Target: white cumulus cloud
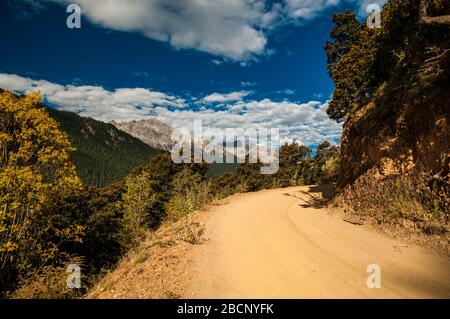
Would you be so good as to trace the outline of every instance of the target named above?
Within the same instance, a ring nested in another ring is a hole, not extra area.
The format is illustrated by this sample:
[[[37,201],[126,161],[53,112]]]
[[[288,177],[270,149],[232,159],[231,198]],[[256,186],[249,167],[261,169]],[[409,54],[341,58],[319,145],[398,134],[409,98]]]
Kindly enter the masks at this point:
[[[218,93],[216,93],[216,92],[204,97],[203,101],[207,103],[212,103],[238,101],[242,99],[244,97],[250,94],[250,92],[246,91],[240,91],[236,92],[233,92],[224,94]]]
[[[182,97],[143,88],[121,88],[113,90],[108,90],[100,86],[76,85],[62,85],[43,80],[35,80],[17,75],[0,73],[0,87],[21,94],[39,90],[45,102],[64,110],[75,112],[82,116],[86,116],[107,122],[114,120],[119,122],[144,119],[155,118],[175,128],[185,127],[192,128],[194,120],[201,120],[205,127],[225,129],[226,128],[243,128],[256,127],[279,128],[281,137],[285,142],[294,139],[306,145],[315,144],[324,140],[337,141],[340,137],[342,129],[341,125],[329,119],[326,113],[327,103],[312,101],[301,103],[286,101],[274,101],[270,99],[254,100],[246,99],[247,95],[242,92],[231,92],[226,100],[219,101],[224,104],[220,109],[203,107],[199,111],[192,107],[197,103],[204,103],[201,98],[187,100]]]
[[[143,88],[122,88],[111,91],[107,90],[100,86],[74,85],[62,85],[53,83],[43,80],[35,80],[12,74],[0,74],[0,88],[7,89],[19,93],[39,92],[45,100],[65,110],[78,113],[83,116],[89,116],[104,121],[109,121],[113,120],[122,121],[145,118],[151,113],[155,106],[161,106],[175,108],[183,108],[187,105],[185,100],[170,94],[150,90]]]

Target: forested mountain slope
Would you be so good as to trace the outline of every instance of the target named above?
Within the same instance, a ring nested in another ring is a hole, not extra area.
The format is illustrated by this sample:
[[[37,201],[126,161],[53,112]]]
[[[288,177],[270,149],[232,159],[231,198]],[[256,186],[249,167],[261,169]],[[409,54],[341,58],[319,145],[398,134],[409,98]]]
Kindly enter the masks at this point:
[[[148,163],[151,157],[161,152],[153,148],[136,138],[118,129],[114,125],[87,118],[81,117],[74,113],[48,108],[50,115],[59,122],[61,129],[69,135],[70,140],[76,151],[72,154],[72,158],[76,166],[78,174],[85,183],[96,186],[104,186],[110,184],[119,180],[126,176],[132,169],[140,165]]]

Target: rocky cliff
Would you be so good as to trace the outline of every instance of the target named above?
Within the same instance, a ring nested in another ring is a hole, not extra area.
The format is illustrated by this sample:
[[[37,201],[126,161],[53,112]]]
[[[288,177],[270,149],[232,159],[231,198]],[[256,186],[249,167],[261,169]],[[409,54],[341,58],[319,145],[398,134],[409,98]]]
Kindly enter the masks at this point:
[[[450,186],[450,91],[441,86],[428,94],[426,98],[415,100],[400,92],[393,97],[391,109],[379,108],[379,100],[370,102],[345,121],[341,145],[341,169],[338,195],[334,204],[346,207],[355,212],[363,219],[372,219],[379,224],[389,223],[413,232],[424,233],[431,236],[439,237],[444,246],[449,244]]]
[[[118,123],[114,121],[110,122],[119,129],[139,139],[150,146],[155,148],[164,150],[168,150],[172,147],[173,143],[171,139],[171,134],[172,130],[171,127],[155,119],[148,119],[144,120]]]

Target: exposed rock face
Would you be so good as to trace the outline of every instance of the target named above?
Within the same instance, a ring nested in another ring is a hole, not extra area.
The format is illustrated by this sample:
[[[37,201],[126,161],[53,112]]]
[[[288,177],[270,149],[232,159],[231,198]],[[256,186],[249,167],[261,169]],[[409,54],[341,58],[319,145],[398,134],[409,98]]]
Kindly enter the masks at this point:
[[[416,101],[406,98],[401,94],[397,94],[391,104],[387,104],[390,109],[377,107],[377,101],[373,101],[346,119],[341,142],[341,166],[339,192],[336,203],[348,207],[364,217],[374,217],[377,223],[399,223],[403,226],[408,224],[412,231],[420,231],[429,235],[442,235],[449,240],[450,227],[450,91],[439,89],[429,94],[426,100]]]
[[[172,147],[173,143],[171,139],[171,135],[172,131],[171,127],[155,119],[149,119],[145,120],[135,121],[118,123],[114,121],[110,123],[114,125],[119,129],[139,139],[152,147],[159,149],[168,150]]]
[[[375,111],[375,103],[368,104],[350,119],[346,120],[343,132],[341,146],[341,178],[340,185],[344,187],[352,183],[371,169],[373,176],[381,179],[387,176],[403,174],[416,170],[426,172],[433,176],[443,174],[448,175],[448,163],[450,156],[450,91],[446,91],[444,95],[441,90],[439,94],[431,95],[426,104],[415,104],[406,102],[395,112],[389,111],[392,115],[387,117],[380,111]]]

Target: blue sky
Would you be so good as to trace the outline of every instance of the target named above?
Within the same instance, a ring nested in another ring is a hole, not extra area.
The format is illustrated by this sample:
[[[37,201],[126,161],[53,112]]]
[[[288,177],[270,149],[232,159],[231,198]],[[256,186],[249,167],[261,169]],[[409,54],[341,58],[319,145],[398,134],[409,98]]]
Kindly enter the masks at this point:
[[[182,126],[195,119],[202,119],[207,126],[222,127],[240,127],[260,124],[280,128],[284,139],[296,139],[307,145],[316,144],[324,139],[338,141],[342,127],[325,117],[326,103],[333,91],[333,84],[326,72],[326,60],[323,47],[332,26],[331,17],[333,12],[348,9],[363,12],[366,1],[348,0],[293,0],[273,1],[251,0],[188,0],[184,1],[160,0],[104,1],[18,0],[0,2],[0,31],[3,45],[0,51],[0,86],[21,93],[36,90],[40,91],[45,102],[55,107],[72,111],[104,121],[124,121],[154,117],[175,127]],[[67,3],[79,3],[82,10],[81,29],[67,29]]]

